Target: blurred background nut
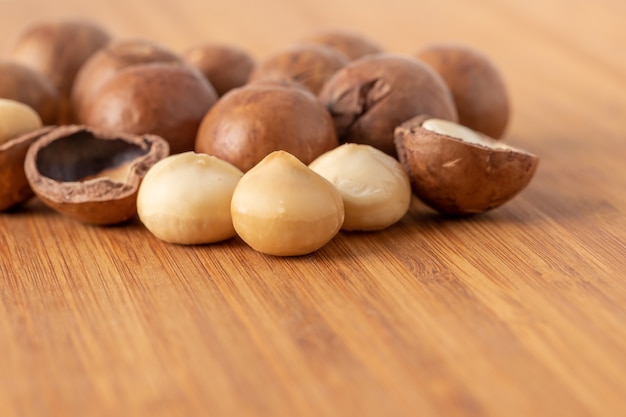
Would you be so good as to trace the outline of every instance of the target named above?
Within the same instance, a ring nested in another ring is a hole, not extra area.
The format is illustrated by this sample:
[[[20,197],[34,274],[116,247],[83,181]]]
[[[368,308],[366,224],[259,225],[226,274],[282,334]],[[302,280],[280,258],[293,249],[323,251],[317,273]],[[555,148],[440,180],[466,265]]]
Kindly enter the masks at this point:
[[[0,60],[0,98],[4,98],[14,100],[26,104],[36,111],[44,125],[51,125],[57,123],[60,103],[60,97],[56,87],[52,84],[50,80],[38,72],[22,64],[5,60]]]
[[[255,60],[249,53],[240,48],[235,46],[217,43],[201,43],[190,48],[183,53],[183,58],[188,64],[197,69],[209,80],[214,87],[218,95],[221,96],[232,89],[242,86],[247,82],[249,76],[255,65]]]
[[[23,64],[46,76],[58,90],[62,98],[59,116],[59,123],[67,123],[73,121],[70,99],[71,89],[76,75],[83,63],[95,52],[109,42],[110,36],[103,28],[93,22],[80,20],[41,22],[33,25],[19,34],[9,54],[10,59]]]
[[[301,44],[289,47],[274,53],[259,62],[250,75],[249,82],[253,82],[261,80],[291,80],[301,83],[315,94],[319,92],[328,79],[338,70],[348,63],[349,59],[342,53],[335,49],[323,45],[307,44]]]
[[[36,112],[26,104],[8,99],[0,99],[0,211],[6,210],[26,201],[33,196],[33,192],[28,183],[24,170],[24,162],[28,148],[38,139],[54,127],[48,126],[41,128],[41,120]]]
[[[336,28],[323,30],[313,33],[302,39],[302,42],[324,45],[335,49],[341,52],[351,60],[355,60],[364,56],[383,52],[383,48],[374,41],[360,33],[347,29]]]
[[[471,47],[465,45],[449,43],[437,43],[425,47],[416,53],[417,57],[437,71],[448,85],[453,95],[459,118],[459,123],[496,139],[502,138],[509,120],[510,106],[507,90],[502,76],[496,66],[485,54]]]

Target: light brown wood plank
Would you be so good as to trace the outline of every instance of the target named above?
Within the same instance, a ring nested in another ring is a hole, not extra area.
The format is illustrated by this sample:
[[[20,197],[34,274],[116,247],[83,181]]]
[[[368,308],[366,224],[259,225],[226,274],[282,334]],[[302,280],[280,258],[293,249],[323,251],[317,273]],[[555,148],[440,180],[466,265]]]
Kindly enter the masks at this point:
[[[396,226],[378,233],[341,233],[320,251],[304,257],[283,259],[258,254],[236,238],[218,245],[187,247],[166,244],[151,236],[136,219],[123,227],[89,227],[59,216],[34,199],[21,210],[0,214],[0,415],[5,416],[353,416],[626,416],[626,105],[625,2],[614,0],[591,2],[557,0],[531,3],[508,0],[454,1],[346,1],[252,2],[150,1],[0,0],[0,52],[6,53],[18,31],[39,20],[86,16],[100,22],[118,37],[146,37],[180,51],[200,41],[217,40],[237,44],[260,58],[320,28],[347,26],[366,34],[392,52],[411,53],[431,41],[452,40],[471,43],[489,54],[502,69],[510,90],[514,113],[505,140],[541,155],[539,170],[531,185],[506,206],[482,216],[454,221],[437,215],[415,200],[408,215]]]

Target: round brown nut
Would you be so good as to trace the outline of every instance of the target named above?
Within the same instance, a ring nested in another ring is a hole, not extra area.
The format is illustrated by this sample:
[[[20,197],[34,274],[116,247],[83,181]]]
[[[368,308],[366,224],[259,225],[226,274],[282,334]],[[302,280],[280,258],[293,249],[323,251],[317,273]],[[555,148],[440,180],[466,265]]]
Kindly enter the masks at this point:
[[[445,83],[435,71],[415,58],[396,54],[383,53],[364,57],[349,64],[334,74],[321,91],[319,97],[332,115],[340,142],[361,143],[371,145],[395,157],[394,129],[403,122],[417,115],[428,114],[444,119],[456,121],[457,117],[451,93]]]
[[[141,180],[150,167],[168,155],[168,143],[163,139],[154,135],[113,134],[89,127],[77,125],[67,125],[55,128],[37,140],[28,150],[24,164],[24,168],[29,184],[39,199],[54,210],[82,222],[97,225],[106,225],[124,222],[136,214],[136,197]]]
[[[249,53],[237,47],[225,44],[211,43],[204,43],[193,46],[183,53],[183,58],[187,63],[200,71],[211,83],[214,87],[218,95],[221,96],[232,89],[242,86],[247,82],[249,76],[255,65],[255,60]]]
[[[319,92],[328,79],[337,71],[349,62],[348,58],[342,53],[332,48],[320,45],[310,44],[301,44],[292,46],[277,52],[260,61],[250,75],[249,82],[253,82],[261,80],[291,80],[301,83],[315,94]]]
[[[331,117],[323,106],[309,90],[271,83],[248,84],[248,85],[232,90],[220,99],[217,103],[206,115],[201,124],[196,141],[195,150],[219,157],[246,172],[273,151],[282,150],[289,152],[306,164],[325,152],[337,146],[338,142]]]
[[[182,62],[182,58],[166,48],[154,42],[142,39],[126,39],[112,41],[92,55],[81,67],[77,74],[73,85],[71,97],[76,120],[84,123],[84,115],[90,99],[96,96],[98,91],[110,78],[123,69],[135,65],[157,62]]]
[[[79,69],[86,60],[95,52],[106,44],[110,38],[108,34],[104,29],[92,22],[80,20],[71,20],[67,21],[41,22],[28,28],[18,36],[8,56],[13,60],[23,64],[39,72],[50,79],[59,92],[62,98],[59,123],[66,123],[72,120],[72,112],[69,100],[72,84]]]
[[[429,46],[418,52],[416,56],[436,70],[442,77],[449,87],[453,95],[459,118],[461,124],[497,139],[503,136],[509,119],[510,109],[509,97],[502,75],[491,60],[481,52],[468,46],[448,43],[441,43]]]
[[[0,103],[0,211],[8,209],[26,200],[32,196],[32,192],[25,178],[23,166],[26,153],[28,148],[46,129],[41,130],[41,120],[36,112],[26,104],[17,101],[1,98]]]
[[[375,42],[361,34],[347,29],[329,29],[314,33],[303,39],[303,42],[307,42],[329,46],[341,52],[353,61],[364,56],[383,52],[383,48]]]
[[[27,180],[24,169],[24,163],[27,151],[34,142],[54,128],[54,126],[47,126],[42,128],[16,137],[6,142],[0,144],[0,211],[4,211],[12,208],[30,199],[34,194]]]
[[[500,206],[512,198],[528,185],[535,173],[539,160],[536,155],[508,145],[459,124],[426,116],[420,116],[408,121],[396,129],[395,136],[399,159],[409,174],[413,191],[425,204],[445,214],[462,215],[485,212]]]
[[[85,113],[84,124],[115,132],[126,132],[136,134],[152,133],[168,140],[172,154],[193,150],[196,134],[203,117],[216,101],[217,96],[213,87],[198,71],[184,64],[168,63],[152,63],[131,66],[120,71],[108,80],[100,89],[98,94],[90,101]]]
[[[26,66],[18,63],[4,60],[0,62],[0,97],[21,102],[29,106],[38,113],[44,125],[56,124],[58,116],[60,101],[60,96],[54,85],[45,76]]]

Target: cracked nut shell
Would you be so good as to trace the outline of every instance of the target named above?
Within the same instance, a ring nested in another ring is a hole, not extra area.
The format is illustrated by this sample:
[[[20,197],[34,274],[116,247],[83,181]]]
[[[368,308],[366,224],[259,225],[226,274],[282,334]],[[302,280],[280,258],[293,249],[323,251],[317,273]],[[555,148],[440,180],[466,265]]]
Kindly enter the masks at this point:
[[[97,225],[106,225],[120,223],[129,219],[136,214],[136,198],[139,186],[149,168],[168,155],[168,144],[164,139],[155,135],[112,134],[90,127],[78,125],[68,125],[55,128],[36,141],[28,150],[24,164],[25,173],[32,190],[47,205],[60,213],[85,223]]]
[[[414,194],[427,205],[440,212],[453,215],[464,215],[484,212],[500,206],[512,198],[528,185],[534,175],[538,165],[539,159],[536,155],[508,145],[458,124],[431,118],[427,116],[419,116],[404,123],[395,130],[395,141],[400,161],[408,172]]]
[[[331,113],[341,143],[359,143],[373,146],[395,157],[394,129],[404,121],[421,114],[427,114],[444,119],[456,121],[457,117],[452,96],[443,79],[432,69],[415,58],[398,54],[383,53],[364,57],[352,62],[335,73],[325,85],[319,95],[320,100]]]

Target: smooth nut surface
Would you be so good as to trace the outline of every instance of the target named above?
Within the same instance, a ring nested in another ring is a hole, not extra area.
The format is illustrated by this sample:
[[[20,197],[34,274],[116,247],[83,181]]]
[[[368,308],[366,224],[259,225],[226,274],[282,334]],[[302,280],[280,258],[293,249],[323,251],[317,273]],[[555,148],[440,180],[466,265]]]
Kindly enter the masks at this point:
[[[37,140],[28,150],[24,164],[24,169],[29,183],[35,193],[46,205],[59,212],[82,222],[99,225],[120,223],[134,216],[136,212],[136,197],[140,182],[150,167],[168,155],[169,146],[165,140],[154,135],[113,134],[90,127],[77,125],[68,125],[55,128]]]
[[[194,46],[183,53],[183,58],[187,63],[200,71],[210,82],[214,87],[218,95],[221,96],[232,89],[245,85],[249,76],[255,65],[255,60],[249,53],[237,47],[231,45],[215,43],[203,43]]]
[[[74,81],[71,94],[72,105],[77,122],[84,122],[86,109],[90,100],[95,97],[101,87],[113,76],[121,70],[130,66],[156,62],[182,62],[182,58],[163,46],[151,41],[142,39],[123,39],[119,40],[113,40],[90,56],[80,68]]]
[[[34,142],[54,128],[50,125],[42,128],[19,136],[0,144],[0,212],[11,208],[30,199],[34,194],[27,180],[24,169],[24,163],[28,149]]]
[[[203,244],[217,242],[233,237],[235,233],[232,223],[230,208],[232,194],[243,173],[231,164],[209,155],[186,152],[181,154],[172,155],[160,161],[149,170],[140,187],[137,199],[138,216],[147,229],[158,238],[167,242],[179,244]]]
[[[0,98],[0,144],[8,141],[16,137],[29,132],[34,131],[42,127],[42,121],[38,114],[29,106],[23,103],[13,100]]]
[[[84,20],[62,20],[60,21],[46,21],[35,23],[19,34],[9,54],[10,59],[27,66],[42,74],[52,82],[61,96],[61,103],[59,113],[59,123],[66,123],[73,120],[70,98],[71,90],[76,75],[83,63],[94,53],[109,42],[110,37],[106,30],[93,22]]]
[[[249,79],[249,83],[261,80],[291,80],[301,83],[315,94],[319,93],[326,81],[337,71],[348,63],[349,59],[342,53],[332,48],[321,45],[309,44],[299,44],[280,50],[260,61],[251,73]]]
[[[351,30],[336,28],[324,30],[314,33],[303,39],[303,42],[307,42],[324,45],[336,49],[345,55],[351,60],[355,60],[364,56],[383,52],[383,48],[378,44],[364,35]]]
[[[220,99],[205,116],[200,126],[195,144],[195,151],[214,155],[229,162],[245,172],[251,168],[273,151],[282,150],[289,152],[306,164],[325,152],[337,146],[338,142],[332,120],[328,112],[312,93],[303,89],[277,84],[251,84],[232,90]]]
[[[4,60],[0,62],[0,97],[21,102],[33,108],[39,115],[44,125],[48,125],[57,124],[60,102],[60,95],[56,88],[49,79],[38,72],[22,64]]]
[[[426,117],[418,117],[408,121],[396,129],[395,136],[399,159],[409,174],[413,191],[425,204],[443,213],[457,215],[481,213],[498,207],[511,199],[529,184],[537,169],[539,158],[531,153],[505,144],[464,127],[445,120],[430,120]]]
[[[342,229],[352,231],[367,231],[380,230],[390,226],[402,218],[408,211],[411,199],[411,188],[408,176],[401,164],[394,158],[371,146],[358,144],[344,144],[320,156],[309,165],[311,169],[330,181],[340,192],[343,199],[345,211],[345,218]]]
[[[453,95],[459,118],[459,123],[493,138],[498,139],[502,137],[506,129],[510,115],[510,102],[505,84],[502,75],[495,65],[484,53],[465,45],[449,43],[439,43],[428,46],[415,55],[439,73],[449,87]]]
[[[136,134],[152,133],[168,140],[172,154],[193,150],[195,140],[198,128],[204,116],[217,100],[217,95],[213,87],[199,72],[184,64],[158,62],[131,66],[120,71],[113,76],[99,89],[99,93],[90,101],[85,113],[84,124],[113,132],[126,132]]]
[[[339,231],[344,219],[344,207],[340,193],[331,183],[313,171],[292,155],[283,151],[277,151],[270,154],[242,177],[233,194],[231,205],[233,224],[238,235],[255,250],[266,254],[280,256],[295,256],[307,254],[319,249],[331,240]]]
[[[345,143],[359,143],[371,145],[393,156],[396,152],[393,140],[394,129],[404,121],[421,114],[429,114],[435,117],[456,121],[457,117],[452,96],[446,84],[436,72],[415,58],[396,54],[383,53],[364,57],[347,65],[335,73],[325,85],[319,96],[332,115],[340,142]]]

